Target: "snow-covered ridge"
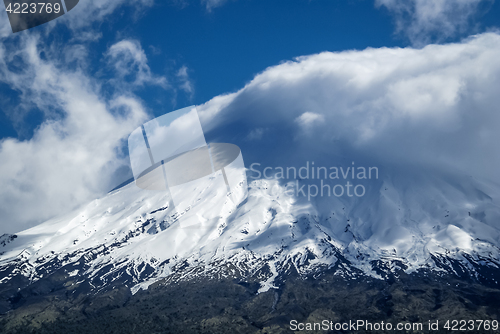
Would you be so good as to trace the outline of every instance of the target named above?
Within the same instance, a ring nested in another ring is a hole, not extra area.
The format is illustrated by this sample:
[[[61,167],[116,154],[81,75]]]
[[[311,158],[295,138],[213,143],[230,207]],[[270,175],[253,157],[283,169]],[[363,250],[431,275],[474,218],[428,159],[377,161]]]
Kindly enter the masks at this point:
[[[458,274],[464,273],[487,280],[478,267],[500,268],[500,209],[498,202],[500,191],[498,187],[459,175],[442,175],[438,173],[418,173],[410,175],[385,177],[372,184],[364,198],[338,198],[318,199],[313,202],[285,195],[285,185],[275,180],[255,180],[250,185],[248,200],[235,208],[229,196],[219,189],[210,186],[210,180],[198,189],[199,197],[184,213],[173,212],[170,206],[168,193],[146,191],[138,188],[132,183],[70,214],[16,234],[16,238],[3,235],[0,244],[0,278],[3,283],[21,275],[32,282],[62,270],[70,277],[86,280],[97,291],[111,284],[126,284],[134,292],[162,278],[171,281],[204,277],[252,277],[261,282],[260,292],[274,287],[279,276],[290,272],[305,275],[330,269],[347,278],[362,274],[384,279],[384,272],[404,271],[408,273],[423,269]],[[215,215],[213,209],[221,207]]]

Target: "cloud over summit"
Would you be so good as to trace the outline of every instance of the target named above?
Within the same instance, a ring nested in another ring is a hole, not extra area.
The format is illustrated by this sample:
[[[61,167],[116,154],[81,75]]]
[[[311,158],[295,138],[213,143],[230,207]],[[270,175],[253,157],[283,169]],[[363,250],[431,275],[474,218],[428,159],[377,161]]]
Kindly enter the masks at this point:
[[[370,156],[382,162],[395,162],[422,165],[435,165],[458,169],[468,174],[500,181],[497,171],[500,166],[500,152],[497,144],[500,140],[500,133],[496,130],[500,125],[500,97],[496,88],[500,86],[500,34],[486,33],[468,39],[460,43],[441,45],[429,45],[421,49],[407,48],[370,48],[360,51],[329,52],[301,57],[267,69],[236,93],[215,98],[199,108],[204,126],[214,137],[240,138],[245,155],[257,159],[266,159],[273,163],[289,159],[289,155],[326,157],[339,149],[344,153],[359,156]]]

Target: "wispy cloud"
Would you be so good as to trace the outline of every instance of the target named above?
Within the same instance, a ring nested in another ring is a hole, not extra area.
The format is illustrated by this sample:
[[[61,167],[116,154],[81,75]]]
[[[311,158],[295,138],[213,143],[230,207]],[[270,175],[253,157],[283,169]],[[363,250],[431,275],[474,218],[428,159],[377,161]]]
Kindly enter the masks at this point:
[[[384,7],[390,11],[394,16],[396,27],[396,32],[405,35],[415,46],[421,46],[433,42],[441,42],[468,32],[476,23],[476,19],[479,14],[480,5],[491,3],[495,0],[375,0],[376,7]]]
[[[201,0],[201,2],[205,4],[207,10],[210,11],[214,8],[222,6],[223,4],[227,2],[227,0]]]
[[[166,88],[169,86],[166,78],[162,76],[157,76],[152,73],[148,64],[147,57],[138,40],[122,40],[111,46],[106,54],[109,66],[113,67],[115,71],[115,75],[113,81],[121,84],[128,83],[133,86],[156,85]]]
[[[97,197],[117,182],[113,176],[119,169],[128,164],[128,160],[121,151],[124,140],[132,130],[147,118],[147,113],[141,101],[129,93],[117,94],[110,98],[101,94],[99,82],[86,75],[82,69],[70,70],[61,66],[55,61],[50,61],[51,51],[40,44],[40,40],[33,36],[27,35],[22,42],[15,57],[0,57],[0,80],[21,93],[23,102],[46,112],[45,119],[35,131],[32,138],[25,140],[9,138],[0,141],[0,214],[2,218],[0,228],[4,231],[14,232],[58,214],[61,214],[82,203]],[[0,44],[0,54],[7,54],[5,46]]]
[[[252,129],[248,134],[246,138],[246,139],[250,141],[261,140],[263,137],[266,131],[266,129],[262,128],[255,128],[257,129]]]
[[[109,19],[116,10],[123,6],[128,6],[133,7],[136,13],[140,13],[149,8],[154,4],[154,0],[81,0],[78,4],[71,12],[58,18],[44,25],[48,32],[56,25],[63,24],[76,34],[72,38],[82,41],[92,41],[100,38],[101,34],[97,27],[106,19]],[[9,21],[5,11],[0,11],[0,38],[4,38],[12,35],[12,31],[10,27]]]
[[[177,72],[176,75],[180,83],[179,88],[187,94],[190,100],[194,97],[194,86],[190,79],[187,66],[183,65]]]
[[[83,28],[87,29],[92,24],[101,22],[106,19],[109,19],[112,14],[115,13],[118,8],[124,6],[131,6],[136,12],[140,12],[151,7],[155,1],[153,0],[83,0],[71,11],[71,15],[65,15],[54,21],[52,24],[65,24],[73,30],[79,30]]]

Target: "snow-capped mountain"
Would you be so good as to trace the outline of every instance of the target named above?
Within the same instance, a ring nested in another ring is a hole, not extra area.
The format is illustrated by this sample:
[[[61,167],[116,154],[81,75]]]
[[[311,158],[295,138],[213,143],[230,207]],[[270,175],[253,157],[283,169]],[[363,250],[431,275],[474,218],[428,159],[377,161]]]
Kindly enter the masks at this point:
[[[224,188],[211,187],[212,178],[197,189],[199,197],[183,212],[173,212],[168,193],[142,190],[131,183],[71,213],[14,235],[3,235],[0,239],[0,278],[6,294],[45,278],[53,276],[63,280],[76,291],[101,291],[120,285],[127,285],[134,293],[159,280],[166,282],[195,279],[200,277],[249,279],[259,283],[258,293],[277,287],[288,275],[317,276],[327,269],[347,279],[365,275],[381,279],[396,277],[402,272],[433,271],[438,274],[466,276],[486,284],[497,285],[500,271],[500,187],[457,173],[405,169],[405,173],[387,172],[369,186],[365,197],[340,197],[316,198],[312,201],[286,193],[286,184],[277,180],[255,180],[249,183],[248,198],[236,208]]]

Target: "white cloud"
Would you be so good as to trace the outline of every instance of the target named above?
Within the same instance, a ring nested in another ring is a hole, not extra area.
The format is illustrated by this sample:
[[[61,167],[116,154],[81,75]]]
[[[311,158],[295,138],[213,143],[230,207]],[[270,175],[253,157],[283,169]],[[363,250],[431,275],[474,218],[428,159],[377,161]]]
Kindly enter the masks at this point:
[[[307,111],[309,112],[304,112],[303,114],[296,118],[296,122],[301,126],[305,128],[309,128],[316,123],[318,123],[324,121],[324,116],[320,114],[311,112]]]
[[[105,19],[112,19],[112,14],[115,13],[118,8],[122,6],[129,6],[139,12],[150,7],[154,4],[154,0],[81,0],[76,7],[67,14],[54,21],[55,22],[66,24],[73,30],[78,30],[82,28],[86,28],[90,25],[96,22],[101,22]]]
[[[413,44],[419,46],[427,44],[432,41],[440,42],[465,32],[473,26],[474,20],[478,13],[480,4],[491,3],[495,0],[375,0],[376,7],[385,7],[395,16],[395,20],[397,32],[405,34]]]
[[[180,85],[179,88],[187,94],[191,101],[194,95],[194,86],[190,79],[187,66],[183,65],[177,72],[176,75],[179,81],[180,81]]]
[[[442,45],[429,45],[421,49],[407,48],[386,48],[332,53],[328,52],[299,58],[267,69],[238,92],[216,98],[199,107],[200,117],[209,141],[226,141],[239,144],[245,155],[247,163],[258,162],[279,166],[291,160],[303,165],[307,159],[322,158],[326,164],[338,164],[340,159],[370,158],[381,164],[396,162],[417,166],[430,165],[461,170],[465,173],[482,178],[489,178],[499,182],[500,150],[497,144],[500,140],[500,113],[498,109],[500,101],[500,34],[488,33],[468,39],[462,43]],[[257,128],[269,129],[266,133],[266,144],[255,145],[247,141],[248,133]],[[298,124],[314,123],[314,128],[306,134]]]
[[[168,83],[165,77],[153,75],[147,63],[148,61],[145,53],[138,40],[122,40],[111,46],[106,54],[110,66],[115,67],[116,75],[112,80],[119,84],[129,83],[135,86],[144,86],[145,84],[156,85],[166,88],[168,87]]]
[[[211,11],[214,8],[219,7],[226,3],[228,1],[226,0],[201,0],[201,2],[205,4],[207,11]]]
[[[117,182],[113,177],[114,173],[129,162],[120,152],[121,148],[130,132],[147,118],[146,112],[140,101],[129,94],[117,94],[112,98],[105,98],[100,92],[100,84],[86,75],[81,69],[67,70],[54,61],[46,60],[41,56],[42,50],[50,60],[51,50],[41,47],[37,38],[28,35],[22,40],[19,50],[14,54],[9,54],[3,44],[0,49],[0,79],[21,93],[23,103],[31,105],[45,111],[46,119],[35,131],[33,137],[28,140],[22,140],[7,138],[0,141],[0,227],[2,231],[15,232],[55,215],[61,214],[80,204],[93,199],[109,190],[111,185]],[[23,65],[13,69],[15,62]]]

